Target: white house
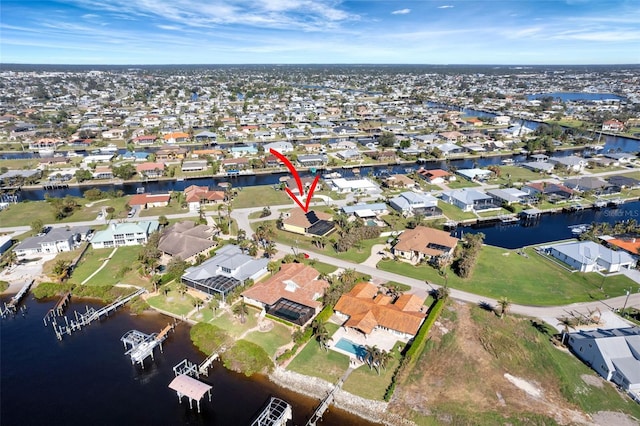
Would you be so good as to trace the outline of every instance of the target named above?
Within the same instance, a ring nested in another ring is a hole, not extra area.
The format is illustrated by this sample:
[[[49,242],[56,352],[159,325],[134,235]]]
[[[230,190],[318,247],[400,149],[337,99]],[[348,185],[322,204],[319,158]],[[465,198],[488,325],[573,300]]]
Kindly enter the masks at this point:
[[[470,188],[464,188],[462,189],[442,192],[442,200],[446,202],[454,205],[464,211],[485,210],[494,208],[498,208],[493,201],[493,197],[483,192]]]
[[[149,235],[158,229],[159,225],[158,221],[141,221],[136,223],[132,222],[118,223],[113,223],[105,230],[97,231],[91,241],[93,249],[117,247],[127,245],[136,245],[145,244],[148,240]]]
[[[637,261],[630,255],[623,251],[615,251],[591,241],[580,241],[553,245],[548,248],[548,253],[555,258],[565,263],[580,272],[591,272],[596,271],[615,272],[619,271],[623,268],[633,268]]]
[[[580,172],[584,170],[588,163],[588,160],[584,158],[571,155],[572,156],[560,157],[552,157],[548,160],[551,164],[564,166],[567,170],[576,172]]]
[[[640,326],[604,330],[602,329],[569,333],[568,344],[574,354],[608,381],[612,381],[622,388],[640,397]]]
[[[38,234],[37,236],[27,238],[17,245],[14,250],[18,256],[30,256],[38,254],[47,253],[55,254],[62,252],[70,251],[76,247],[87,235],[91,229],[87,227],[74,227],[72,228],[55,228],[47,233]]]
[[[391,207],[400,212],[406,216],[418,213],[422,213],[426,210],[432,210],[437,207],[438,200],[430,194],[412,192],[408,191],[388,200]]]
[[[368,179],[364,178],[360,179],[352,179],[339,178],[330,180],[330,185],[331,189],[339,193],[356,192],[374,194],[379,194],[381,191],[378,185],[372,181]]]
[[[275,142],[272,142],[264,145],[265,154],[266,153],[268,153],[272,149],[282,154],[292,152],[294,151],[294,147],[292,143],[291,142],[283,141],[279,141]]]

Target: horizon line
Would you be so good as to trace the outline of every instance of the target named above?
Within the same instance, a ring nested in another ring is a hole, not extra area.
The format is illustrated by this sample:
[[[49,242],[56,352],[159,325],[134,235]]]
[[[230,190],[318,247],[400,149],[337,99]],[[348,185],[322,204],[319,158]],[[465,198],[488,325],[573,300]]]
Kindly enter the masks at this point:
[[[70,66],[120,66],[137,67],[160,66],[263,66],[267,65],[274,66],[433,66],[431,67],[455,66],[496,67],[494,66],[509,67],[545,67],[600,66],[604,67],[611,66],[640,66],[640,63],[610,63],[606,64],[596,63],[566,64],[555,64],[551,63],[547,64],[487,63],[486,64],[480,63],[369,63],[365,62],[359,63],[323,63],[319,62],[281,63],[181,63],[149,63],[145,64],[127,63],[63,63],[11,62],[5,63],[0,61],[0,67],[5,66]]]

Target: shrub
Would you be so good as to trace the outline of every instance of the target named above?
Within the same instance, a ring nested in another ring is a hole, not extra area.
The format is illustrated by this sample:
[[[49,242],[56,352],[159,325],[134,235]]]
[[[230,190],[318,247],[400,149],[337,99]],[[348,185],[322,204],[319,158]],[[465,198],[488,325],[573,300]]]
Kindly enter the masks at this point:
[[[190,337],[192,342],[199,350],[208,355],[213,353],[214,350],[218,350],[222,346],[228,346],[232,341],[231,337],[219,327],[206,323],[197,323],[190,329]]]
[[[243,373],[248,377],[256,373],[267,373],[273,368],[273,364],[269,356],[263,348],[254,343],[244,340],[238,340],[234,346],[222,354],[223,363],[226,368],[234,371]]]
[[[73,289],[73,285],[68,283],[64,284],[49,282],[45,282],[39,284],[34,288],[32,292],[34,296],[38,299],[53,297],[61,295]]]

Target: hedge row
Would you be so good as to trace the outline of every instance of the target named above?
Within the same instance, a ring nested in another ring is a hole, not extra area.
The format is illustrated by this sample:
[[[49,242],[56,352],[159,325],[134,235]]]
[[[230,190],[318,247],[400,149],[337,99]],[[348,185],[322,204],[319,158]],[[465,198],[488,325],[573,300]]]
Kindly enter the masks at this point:
[[[445,304],[445,299],[440,299],[435,303],[428,316],[421,326],[419,331],[406,353],[405,357],[407,361],[408,368],[413,368],[418,358],[424,347],[430,330],[434,323],[438,318]]]

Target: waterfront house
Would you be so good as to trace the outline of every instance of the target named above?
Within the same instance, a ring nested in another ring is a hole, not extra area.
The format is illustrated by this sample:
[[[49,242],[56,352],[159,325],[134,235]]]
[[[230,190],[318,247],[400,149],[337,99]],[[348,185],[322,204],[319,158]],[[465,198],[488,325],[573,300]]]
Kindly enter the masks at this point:
[[[587,165],[588,164],[588,160],[584,158],[571,155],[572,156],[560,157],[552,157],[548,159],[549,163],[553,164],[557,167],[560,166],[565,168],[569,171],[576,172],[582,172]]]
[[[340,208],[346,215],[353,216],[363,218],[374,218],[388,213],[388,209],[386,203],[375,203],[367,204],[361,203],[363,204],[347,205]]]
[[[494,198],[496,204],[501,204],[505,203],[511,205],[509,204],[519,203],[523,201],[527,196],[528,198],[528,193],[520,190],[516,188],[503,188],[501,189],[497,189],[487,190],[486,193]]]
[[[350,192],[355,193],[364,193],[373,195],[381,193],[379,186],[368,178],[354,179],[337,178],[335,179],[331,179],[329,183],[331,189],[339,193],[346,193]]]
[[[268,273],[267,266],[269,259],[263,258],[256,259],[244,253],[240,247],[229,244],[218,249],[214,256],[201,264],[187,269],[181,278],[183,284],[210,295],[218,294],[224,299],[229,293],[249,279],[257,281]]]
[[[241,294],[246,303],[262,309],[268,314],[298,325],[303,326],[313,318],[322,308],[320,299],[329,285],[328,281],[319,279],[319,272],[312,267],[299,263],[282,264],[280,271],[266,280],[258,282]]]
[[[164,142],[168,144],[170,144],[183,143],[188,142],[190,137],[188,133],[180,132],[170,132],[172,133],[165,134],[163,137]]]
[[[175,161],[184,159],[186,155],[187,151],[186,149],[181,147],[175,146],[169,146],[165,145],[160,149],[156,152],[156,161]]]
[[[264,145],[264,151],[267,153],[271,151],[272,149],[282,154],[288,153],[294,151],[294,147],[292,143],[287,141],[278,141],[276,142],[272,142]]]
[[[162,263],[166,263],[173,258],[179,258],[190,263],[195,262],[199,256],[207,256],[212,249],[217,246],[217,242],[213,241],[213,237],[218,233],[217,229],[213,227],[205,225],[196,225],[194,221],[189,220],[176,223],[164,229],[160,237],[158,248],[161,252],[164,258]]]
[[[489,170],[476,168],[469,169],[459,169],[455,172],[470,181],[485,181],[490,178],[493,172]]]
[[[138,222],[111,223],[106,230],[98,231],[91,240],[92,247],[95,249],[104,248],[110,248],[128,245],[139,245],[147,243],[149,235],[159,229],[158,221],[142,221]]]
[[[441,195],[443,201],[456,206],[466,212],[499,208],[500,206],[495,204],[492,196],[478,190],[471,188],[463,188],[463,189],[447,191],[443,191]]]
[[[49,232],[39,234],[35,236],[26,238],[15,247],[14,250],[18,256],[32,256],[40,254],[55,254],[70,251],[77,247],[81,241],[85,240],[87,236],[92,230],[88,227],[71,227],[69,228],[52,228]]]
[[[132,140],[135,145],[144,146],[153,145],[155,142],[157,138],[155,135],[143,135],[133,138]]]
[[[405,175],[396,174],[388,177],[384,180],[383,185],[389,188],[412,188],[416,187],[416,182],[412,179]]]
[[[423,226],[417,226],[416,228],[407,230],[400,234],[395,245],[391,249],[393,255],[417,263],[424,259],[428,259],[435,256],[452,256],[459,239],[451,236],[450,233],[436,229]]]
[[[136,170],[142,178],[155,178],[162,177],[164,173],[165,165],[163,162],[149,162],[136,165]]]
[[[522,188],[522,190],[532,196],[538,196],[542,194],[548,197],[548,200],[553,203],[566,201],[573,198],[574,194],[573,190],[561,184],[546,182],[534,182],[526,184]]]
[[[340,151],[335,154],[335,156],[342,160],[347,161],[357,160],[361,158],[361,152],[357,150],[351,149],[346,150]]]
[[[154,207],[164,207],[168,205],[170,201],[170,194],[137,194],[132,196],[128,203],[132,207],[141,210]]]
[[[229,172],[237,171],[246,169],[250,167],[250,162],[248,158],[242,157],[236,158],[228,158],[221,161],[221,167],[225,170]]]
[[[613,119],[603,122],[602,127],[602,131],[608,131],[617,133],[618,132],[622,132],[624,129],[624,124],[618,120],[616,119]]]
[[[547,248],[548,254],[580,272],[588,272],[601,271],[609,273],[613,272],[617,272],[624,268],[630,269],[635,267],[636,261],[634,258],[624,251],[615,251],[596,243],[592,241],[579,241],[552,245]]]
[[[184,160],[181,167],[182,172],[194,172],[203,171],[207,169],[208,168],[208,164],[206,160],[190,160],[188,161]]]
[[[614,176],[610,176],[606,179],[608,183],[618,188],[623,189],[634,189],[640,187],[640,180],[635,179],[624,175],[616,175]]]
[[[640,327],[634,325],[633,327],[612,329],[582,330],[570,333],[567,343],[573,354],[593,369],[607,381],[612,381],[623,389],[634,395],[636,399],[640,401]]]
[[[588,176],[583,176],[578,178],[566,179],[563,184],[567,187],[579,192],[591,191],[597,194],[605,193],[609,193],[612,186],[608,183],[602,179],[598,177]]]
[[[605,153],[603,157],[611,159],[618,161],[617,162],[622,164],[629,163],[633,161],[637,158],[635,154],[630,153],[618,152],[612,152],[608,153]]]
[[[296,207],[289,212],[289,216],[283,220],[283,229],[290,232],[303,235],[327,236],[335,230],[335,225],[332,220],[332,216],[326,213],[318,211],[310,210],[306,213],[300,208]]]
[[[427,170],[425,169],[419,169],[417,172],[419,176],[420,176],[424,179],[431,184],[441,184],[447,181],[455,181],[456,177],[450,173],[444,170],[440,169]]]
[[[392,208],[406,216],[420,214],[426,217],[441,215],[442,211],[437,206],[438,200],[433,196],[429,194],[418,192],[410,192],[408,191],[390,199],[389,202]]]
[[[399,339],[406,341],[414,337],[418,331],[426,315],[423,311],[424,299],[412,294],[403,294],[394,301],[390,296],[379,293],[378,287],[370,283],[357,283],[350,292],[341,296],[334,308],[335,315],[344,320],[342,327],[354,330],[365,335],[370,335],[375,329],[387,332]]]
[[[310,154],[308,155],[298,155],[297,160],[298,164],[303,167],[309,167],[320,166],[325,165],[328,161],[328,157],[324,154]]]
[[[110,166],[96,166],[94,171],[93,172],[93,179],[113,179],[114,175],[112,170]]]
[[[535,161],[531,162],[522,163],[520,166],[526,169],[536,172],[540,172],[550,174],[554,168],[554,164],[549,163],[545,161]]]
[[[209,190],[209,187],[205,186],[190,185],[189,187],[185,188],[184,192],[185,200],[188,205],[189,211],[198,211],[202,205],[209,204],[219,204],[225,202],[225,195],[224,191],[216,190]]]

